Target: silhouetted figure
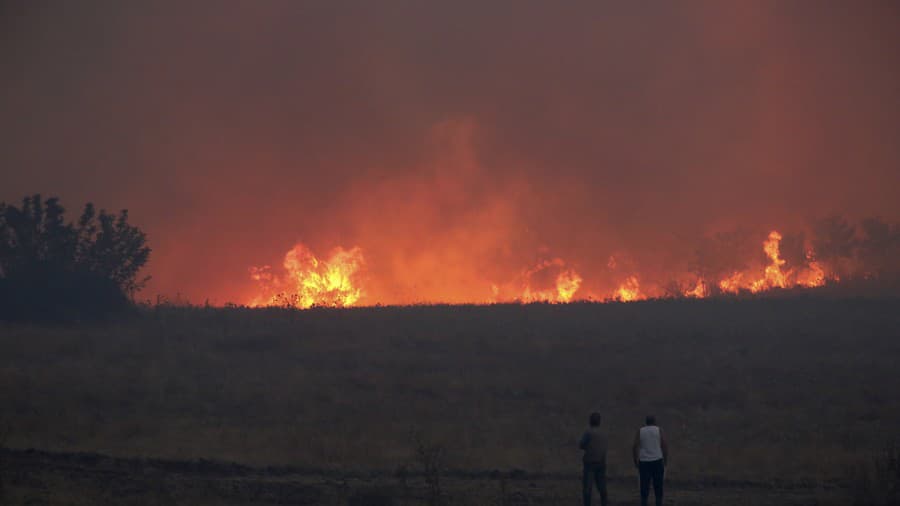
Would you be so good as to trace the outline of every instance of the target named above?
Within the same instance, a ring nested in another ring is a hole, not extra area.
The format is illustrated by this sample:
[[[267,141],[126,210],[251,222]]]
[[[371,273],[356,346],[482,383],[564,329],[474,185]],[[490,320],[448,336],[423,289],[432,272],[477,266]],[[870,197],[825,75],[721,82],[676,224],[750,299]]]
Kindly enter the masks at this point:
[[[633,461],[639,471],[640,483],[641,506],[647,506],[648,502],[650,484],[653,484],[656,506],[661,506],[663,501],[663,484],[666,464],[668,460],[668,452],[667,445],[661,430],[657,425],[653,415],[647,415],[645,426],[639,429],[635,437],[633,445]]]
[[[589,418],[589,429],[582,435],[579,446],[584,451],[583,460],[583,498],[585,506],[590,506],[594,486],[595,484],[600,495],[600,502],[602,506],[606,506],[608,501],[606,483],[606,458],[608,443],[607,437],[600,429],[601,417],[599,413],[593,412]]]

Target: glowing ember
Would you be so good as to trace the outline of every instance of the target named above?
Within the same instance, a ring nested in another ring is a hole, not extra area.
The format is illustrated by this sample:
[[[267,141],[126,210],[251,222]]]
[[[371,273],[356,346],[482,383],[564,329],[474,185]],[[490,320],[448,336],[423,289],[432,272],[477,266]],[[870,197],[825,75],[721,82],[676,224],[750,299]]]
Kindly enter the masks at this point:
[[[299,243],[285,255],[283,263],[286,274],[282,277],[274,276],[269,266],[250,268],[251,278],[259,283],[261,294],[249,302],[250,307],[267,306],[290,306],[304,309],[315,306],[345,307],[355,305],[362,296],[362,291],[356,278],[364,262],[361,249],[357,247],[347,250],[336,248],[327,259],[319,259],[305,246]]]

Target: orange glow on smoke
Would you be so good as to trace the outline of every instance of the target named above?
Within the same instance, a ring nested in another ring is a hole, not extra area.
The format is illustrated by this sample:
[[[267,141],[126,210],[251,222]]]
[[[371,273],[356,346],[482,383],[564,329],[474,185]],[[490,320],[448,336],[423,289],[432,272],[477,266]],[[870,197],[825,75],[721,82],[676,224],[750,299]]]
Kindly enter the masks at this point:
[[[270,266],[250,268],[251,279],[259,283],[260,294],[253,298],[248,305],[252,307],[267,306],[283,306],[304,309],[316,306],[345,307],[356,305],[363,294],[357,278],[364,261],[361,249],[357,247],[347,250],[336,248],[327,259],[319,259],[305,246],[299,243],[285,254],[283,266],[286,273],[282,278],[272,274]]]

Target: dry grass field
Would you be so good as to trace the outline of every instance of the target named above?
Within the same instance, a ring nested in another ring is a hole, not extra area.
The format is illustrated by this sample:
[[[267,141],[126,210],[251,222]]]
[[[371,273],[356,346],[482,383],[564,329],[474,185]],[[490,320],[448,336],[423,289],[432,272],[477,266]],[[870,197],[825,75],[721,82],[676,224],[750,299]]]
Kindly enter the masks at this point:
[[[900,435],[900,301],[892,298],[848,299],[799,297],[780,299],[677,300],[603,304],[394,307],[304,311],[161,307],[145,309],[139,317],[113,324],[64,326],[8,324],[0,325],[0,423],[10,428],[0,460],[4,499],[12,504],[428,504],[576,504],[579,500],[580,454],[575,444],[591,410],[602,411],[611,442],[609,465],[614,498],[636,500],[629,451],[632,434],[647,413],[655,413],[671,444],[670,504],[839,504],[853,497],[860,470]],[[436,497],[425,463],[434,464],[440,478]]]

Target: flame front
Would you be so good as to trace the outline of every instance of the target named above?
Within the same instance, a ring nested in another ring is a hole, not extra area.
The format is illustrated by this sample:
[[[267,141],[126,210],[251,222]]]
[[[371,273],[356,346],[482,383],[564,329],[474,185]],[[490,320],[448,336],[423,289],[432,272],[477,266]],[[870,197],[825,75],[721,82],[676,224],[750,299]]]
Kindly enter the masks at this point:
[[[350,184],[345,201],[332,203],[343,218],[327,236],[350,236],[358,247],[334,249],[328,256],[317,258],[305,245],[297,244],[286,255],[277,274],[267,266],[250,269],[256,292],[249,299],[252,306],[284,306],[295,307],[433,303],[482,304],[513,302],[566,303],[579,300],[630,302],[655,297],[707,297],[803,287],[819,287],[838,279],[838,272],[852,280],[851,267],[857,260],[830,245],[830,235],[842,245],[854,229],[831,219],[809,229],[813,238],[767,230],[768,234],[753,239],[747,230],[721,231],[697,241],[694,261],[679,256],[678,248],[665,254],[657,265],[639,265],[657,256],[654,251],[624,251],[614,237],[585,244],[576,218],[558,214],[553,221],[542,218],[532,227],[531,211],[541,192],[526,180],[498,175],[484,191],[474,192],[488,172],[477,156],[478,122],[473,118],[452,118],[434,125],[428,134],[422,163],[413,177],[387,177],[374,183]],[[646,238],[639,243],[656,247],[676,246],[672,239]],[[884,223],[872,229],[885,239],[900,233]],[[543,229],[557,220],[568,236]],[[366,252],[365,277],[360,276]],[[813,247],[821,248],[819,259]],[[318,225],[329,230],[329,222]]]
[[[762,242],[765,263],[734,271],[720,277],[698,277],[686,287],[673,281],[663,293],[660,283],[650,280],[644,288],[637,274],[626,274],[614,288],[599,291],[606,294],[595,298],[593,288],[585,291],[583,276],[559,257],[544,260],[512,277],[474,277],[472,303],[513,302],[539,302],[566,303],[581,299],[631,301],[672,295],[694,298],[704,298],[718,294],[758,293],[770,290],[798,287],[814,288],[839,279],[816,259],[815,252],[807,245],[804,260],[791,264],[781,255],[782,234],[773,229]],[[298,244],[285,254],[282,265],[284,273],[276,276],[268,266],[250,268],[250,276],[258,286],[248,305],[252,307],[267,306],[295,307],[303,309],[315,306],[343,307],[381,302],[378,290],[367,298],[359,273],[364,265],[363,251],[359,246],[349,249],[335,248],[327,258],[318,258],[304,244]],[[622,262],[611,255],[605,265],[611,271],[638,272],[626,257]],[[433,297],[433,302],[440,302],[440,297]]]
[[[783,237],[779,232],[772,230],[763,244],[763,249],[768,262],[760,276],[757,270],[755,275],[752,270],[742,271],[736,271],[718,281],[718,286],[722,293],[736,294],[742,291],[757,293],[776,288],[804,287],[809,288],[824,286],[829,277],[820,263],[815,261],[814,252],[808,248],[806,252],[806,264],[785,269],[786,260],[781,257],[780,244]],[[834,275],[830,279],[837,279]]]
[[[357,247],[347,250],[337,247],[327,259],[319,259],[304,245],[299,243],[284,256],[283,267],[286,273],[282,278],[272,274],[270,266],[251,267],[251,279],[258,282],[261,294],[255,297],[249,303],[250,307],[269,306],[286,306],[304,309],[316,306],[345,307],[354,305],[361,299],[363,292],[356,278],[364,262],[361,249]]]

